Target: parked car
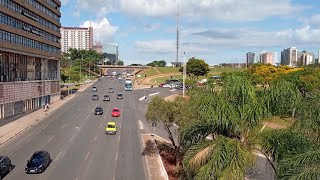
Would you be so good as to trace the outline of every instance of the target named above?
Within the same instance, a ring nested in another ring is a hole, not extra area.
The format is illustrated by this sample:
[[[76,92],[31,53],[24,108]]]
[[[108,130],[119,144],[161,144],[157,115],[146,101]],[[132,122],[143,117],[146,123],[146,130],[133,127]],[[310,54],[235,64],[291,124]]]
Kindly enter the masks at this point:
[[[109,95],[104,95],[103,100],[104,101],[110,101],[110,99]]]
[[[99,96],[97,95],[93,95],[92,98],[92,100],[99,100]]]
[[[97,115],[103,115],[103,109],[100,107],[96,107],[98,108],[95,108],[94,114]]]
[[[93,81],[89,79],[84,81],[86,83],[91,83]]]
[[[117,127],[115,122],[108,122],[105,131],[106,129],[106,134],[116,134],[117,130]]]
[[[25,168],[25,171],[27,174],[32,173],[40,173],[44,172],[49,165],[51,161],[50,156],[50,154],[46,151],[36,151],[32,156],[27,162],[27,164]]]
[[[118,93],[117,95],[117,99],[123,99],[123,94],[122,93]]]
[[[0,156],[0,179],[1,179],[9,173],[12,169],[11,159],[7,156]]]

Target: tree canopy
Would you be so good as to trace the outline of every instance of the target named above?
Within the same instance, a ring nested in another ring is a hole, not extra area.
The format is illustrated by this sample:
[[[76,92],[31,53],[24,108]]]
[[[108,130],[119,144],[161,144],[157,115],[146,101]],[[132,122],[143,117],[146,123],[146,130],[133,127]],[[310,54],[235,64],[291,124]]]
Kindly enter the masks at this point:
[[[186,73],[190,78],[191,79],[198,78],[199,76],[203,76],[207,75],[209,71],[210,71],[209,66],[205,61],[200,59],[196,59],[194,56],[193,58],[189,59],[187,63],[186,64]],[[183,72],[183,67],[182,67],[178,70],[181,72]]]
[[[162,60],[158,61],[154,61],[150,63],[147,64],[147,66],[158,67],[165,67],[166,65],[166,61],[165,60]]]

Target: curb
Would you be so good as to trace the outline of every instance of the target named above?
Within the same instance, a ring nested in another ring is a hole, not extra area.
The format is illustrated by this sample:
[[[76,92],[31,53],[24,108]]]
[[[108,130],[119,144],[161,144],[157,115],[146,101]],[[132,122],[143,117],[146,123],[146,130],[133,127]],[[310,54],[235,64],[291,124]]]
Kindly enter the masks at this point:
[[[0,143],[0,147],[1,146],[10,140],[24,131],[30,127],[37,123],[46,116],[50,114],[55,111],[55,110],[59,108],[70,100],[74,98],[72,97],[74,97],[78,94],[77,92],[69,96],[69,98],[67,99],[62,103],[58,106],[55,107],[48,112],[45,112],[45,115],[41,116],[34,121],[29,125],[25,127],[16,133],[12,136],[6,139]],[[82,92],[86,89],[92,85],[93,85],[94,82],[96,82],[96,80],[88,86],[84,88]]]
[[[157,150],[158,160],[161,167],[161,170],[162,174],[166,180],[169,180],[168,175],[163,163],[161,155],[160,156],[159,151],[157,147],[157,144],[156,144],[154,136],[151,137],[153,137],[153,141],[156,149]]]

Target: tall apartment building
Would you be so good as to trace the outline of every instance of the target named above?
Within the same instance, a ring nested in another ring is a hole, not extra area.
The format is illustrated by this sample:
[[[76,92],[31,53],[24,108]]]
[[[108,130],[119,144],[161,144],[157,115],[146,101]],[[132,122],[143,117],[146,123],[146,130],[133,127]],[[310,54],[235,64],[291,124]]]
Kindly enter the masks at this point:
[[[295,47],[291,47],[287,49],[285,49],[282,51],[281,52],[281,65],[285,65],[295,67],[299,66],[298,65],[298,49]]]
[[[61,30],[61,48],[62,52],[67,52],[70,48],[77,49],[81,49],[88,50],[93,48],[93,28],[91,27],[86,28],[74,27],[62,27]]]
[[[247,66],[249,66],[255,63],[256,63],[256,53],[252,52],[248,52],[246,55],[246,60]]]
[[[60,74],[60,60],[61,56],[60,33],[60,19],[61,15],[60,11],[61,3],[59,0],[0,0],[0,119],[38,108],[47,103],[51,103],[60,99],[60,88],[59,84]]]
[[[263,64],[272,64],[273,66],[274,62],[274,53],[272,52],[264,52],[266,53],[262,53],[261,56],[261,61],[259,61]]]
[[[313,52],[301,51],[303,52],[298,52],[298,60],[297,65],[300,66],[305,66],[311,64],[315,62],[315,56]]]

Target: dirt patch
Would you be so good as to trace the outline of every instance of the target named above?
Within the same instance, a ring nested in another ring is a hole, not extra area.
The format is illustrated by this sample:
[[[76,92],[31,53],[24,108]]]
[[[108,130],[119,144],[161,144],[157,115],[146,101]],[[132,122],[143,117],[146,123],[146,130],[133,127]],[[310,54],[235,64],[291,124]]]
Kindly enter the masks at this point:
[[[177,169],[176,164],[175,156],[174,151],[174,150],[171,144],[161,141],[156,140],[156,142],[158,149],[160,155],[165,168],[168,175],[169,180],[178,180],[180,176],[180,170],[179,166]]]
[[[178,94],[175,94],[168,96],[163,99],[166,101],[174,101],[174,100],[181,95]]]
[[[285,129],[288,127],[280,125],[274,123],[266,122],[263,124],[267,126],[266,127],[273,129]]]

